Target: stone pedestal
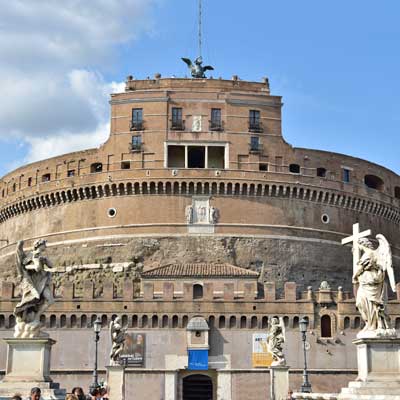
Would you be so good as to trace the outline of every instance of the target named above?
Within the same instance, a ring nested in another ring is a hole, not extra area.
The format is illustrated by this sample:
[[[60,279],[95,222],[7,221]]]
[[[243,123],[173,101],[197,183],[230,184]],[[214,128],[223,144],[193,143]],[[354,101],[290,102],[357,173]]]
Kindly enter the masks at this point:
[[[270,366],[270,377],[271,381],[270,390],[270,400],[286,400],[287,398],[289,387],[289,366]]]
[[[4,340],[7,344],[7,351],[6,374],[4,378],[0,383],[0,400],[9,398],[18,393],[24,397],[29,395],[31,387],[40,387],[42,394],[42,398],[46,400],[51,399],[64,399],[66,391],[60,389],[58,384],[53,383],[50,377],[50,362],[51,346],[56,342],[49,338],[10,338]]]
[[[338,397],[339,400],[362,399],[378,399],[382,400],[387,399],[400,399],[400,338],[365,338],[363,339],[358,339],[353,342],[357,347],[358,375],[356,381],[350,382],[348,388],[343,388]]]
[[[106,366],[107,372],[107,382],[109,398],[111,400],[125,400],[125,370],[123,366],[118,365],[114,366]]]

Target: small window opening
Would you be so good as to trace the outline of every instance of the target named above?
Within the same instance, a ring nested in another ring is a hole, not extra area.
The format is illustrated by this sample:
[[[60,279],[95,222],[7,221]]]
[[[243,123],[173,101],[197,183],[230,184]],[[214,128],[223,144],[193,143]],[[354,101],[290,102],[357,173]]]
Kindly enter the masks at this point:
[[[42,182],[46,182],[50,181],[51,175],[52,174],[48,173],[43,175],[42,176]]]
[[[365,175],[364,180],[365,185],[370,188],[380,191],[383,191],[384,189],[384,183],[382,179],[374,175]]]
[[[195,337],[201,337],[201,332],[200,331],[196,331],[195,333]]]
[[[289,172],[292,173],[299,174],[300,172],[300,166],[297,164],[290,164],[289,167]]]
[[[199,284],[195,284],[194,286],[193,284],[193,299],[202,299],[203,297],[203,286]]]
[[[107,212],[108,216],[111,218],[115,217],[117,213],[116,209],[114,208],[109,208]]]
[[[29,177],[27,183],[28,187],[32,186],[32,177]]]
[[[171,129],[174,130],[184,130],[184,122],[182,119],[182,108],[173,107],[172,110],[172,114]]]
[[[221,131],[222,129],[221,113],[221,109],[217,108],[213,108],[212,107],[211,112],[210,131]]]
[[[249,110],[249,131],[252,132],[260,132],[262,131],[261,127],[260,116],[260,111],[256,110]]]
[[[322,168],[317,168],[317,176],[320,177],[321,177],[325,178],[326,176],[327,171],[326,169],[321,167]]]
[[[75,176],[75,169],[70,169],[72,170],[68,170],[67,173],[67,177],[71,177]]]
[[[91,164],[90,168],[90,172],[93,173],[98,173],[102,172],[103,165],[101,164],[103,163],[95,163]]]
[[[143,130],[143,110],[140,108],[135,108],[131,110],[133,111],[132,112],[131,129],[132,131],[139,130]]]
[[[400,199],[400,187],[398,186],[397,185],[394,189],[394,194],[395,198]]]
[[[130,161],[122,161],[121,164],[121,169],[130,169]]]
[[[142,148],[142,137],[139,135],[134,135],[133,137],[132,135],[131,150],[136,151],[141,150]]]
[[[199,146],[189,146],[188,149],[188,168],[205,168],[205,147]]]
[[[345,168],[343,168],[342,173],[342,178],[343,182],[348,183],[350,182],[350,170]]]
[[[262,171],[268,171],[268,164],[259,164],[259,170]]]
[[[14,183],[13,186],[13,192],[17,191],[16,190],[16,183]]]
[[[251,136],[250,141],[250,151],[255,152],[259,152],[261,150],[261,146],[259,141],[259,137],[257,136]]]

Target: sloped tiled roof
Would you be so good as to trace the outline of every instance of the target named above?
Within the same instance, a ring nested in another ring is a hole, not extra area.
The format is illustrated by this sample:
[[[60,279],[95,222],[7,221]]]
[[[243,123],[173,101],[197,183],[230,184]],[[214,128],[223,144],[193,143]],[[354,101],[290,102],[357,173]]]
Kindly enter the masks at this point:
[[[183,278],[258,278],[259,274],[254,271],[229,264],[218,264],[199,263],[195,264],[170,264],[153,268],[142,273],[142,277],[146,279]]]

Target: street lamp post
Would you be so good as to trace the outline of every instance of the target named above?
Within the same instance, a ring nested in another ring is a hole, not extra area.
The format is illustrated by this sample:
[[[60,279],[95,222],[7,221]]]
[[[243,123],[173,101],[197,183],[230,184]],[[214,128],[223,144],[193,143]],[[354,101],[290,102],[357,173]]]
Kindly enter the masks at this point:
[[[311,385],[308,379],[307,365],[306,352],[306,335],[308,324],[308,320],[303,317],[299,323],[300,327],[300,331],[302,335],[303,346],[304,360],[303,379],[303,383],[300,391],[303,393],[311,393]]]
[[[93,327],[95,335],[95,359],[93,373],[93,381],[89,388],[89,392],[91,393],[99,386],[98,379],[98,348],[99,336],[101,329],[102,321],[98,318],[93,322]]]

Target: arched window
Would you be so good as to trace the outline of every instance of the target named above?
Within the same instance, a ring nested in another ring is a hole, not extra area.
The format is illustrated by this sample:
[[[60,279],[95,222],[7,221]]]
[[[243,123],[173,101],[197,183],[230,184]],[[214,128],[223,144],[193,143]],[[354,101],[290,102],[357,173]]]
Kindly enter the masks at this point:
[[[178,326],[178,316],[176,315],[175,314],[172,318],[172,328],[177,328]]]
[[[299,317],[297,316],[293,318],[293,328],[296,329],[299,327]]]
[[[219,328],[225,328],[225,316],[220,316],[219,319]]]
[[[267,316],[263,316],[262,318],[261,327],[263,329],[267,329],[268,325],[268,318]]]
[[[62,328],[66,327],[66,315],[61,315],[60,320],[60,328]]]
[[[162,318],[162,326],[163,328],[167,328],[168,326],[168,317],[169,316],[165,315]]]
[[[289,318],[288,316],[284,316],[283,320],[285,328],[286,327],[290,326],[289,325]]]
[[[251,319],[251,328],[253,329],[257,328],[257,317],[255,316],[254,315]]]
[[[242,316],[240,320],[240,328],[245,329],[247,326],[247,318],[244,316]]]
[[[152,328],[157,328],[158,326],[158,317],[157,315],[153,315],[152,318]]]
[[[356,329],[360,328],[360,326],[361,322],[360,317],[355,317],[354,322],[354,328]]]
[[[9,318],[9,328],[14,328],[16,323],[15,317],[14,315],[10,315]]]
[[[137,315],[133,315],[132,318],[132,328],[137,328],[138,326],[138,317]]]
[[[349,317],[345,317],[344,320],[344,329],[346,329],[350,328],[350,319]]]
[[[289,167],[289,172],[292,173],[299,174],[300,172],[300,166],[297,164],[290,164]]]
[[[236,328],[236,318],[235,316],[231,316],[229,322],[229,328]]]
[[[77,319],[76,315],[71,315],[70,319],[70,323],[72,328],[76,328],[77,326]]]
[[[400,329],[400,318],[396,318],[395,321],[395,328],[396,330]]]
[[[87,328],[87,317],[86,315],[82,315],[81,318],[81,328]]]
[[[364,180],[365,185],[370,188],[380,191],[383,191],[384,189],[384,183],[382,179],[374,175],[365,175]]]
[[[102,172],[103,165],[102,164],[102,163],[96,162],[97,163],[92,163],[90,167],[90,172],[93,173],[97,173]]]
[[[49,327],[52,328],[56,328],[56,315],[52,315],[50,316],[50,320]]]
[[[203,286],[200,284],[196,284],[194,285],[193,286],[193,299],[202,299],[203,297]]]
[[[142,318],[142,327],[144,328],[148,326],[148,319],[147,315],[143,315]]]
[[[321,177],[325,178],[326,176],[327,170],[325,168],[319,167],[321,168],[317,168],[317,176],[320,177]]]
[[[107,315],[102,315],[101,320],[101,326],[104,328],[108,326]]]
[[[208,323],[210,328],[210,329],[215,327],[215,318],[214,316],[210,316],[209,319]]]
[[[4,315],[0,315],[0,328],[4,328],[5,326],[5,319]]]
[[[186,316],[183,316],[182,321],[182,327],[185,328],[187,327],[188,321],[188,316],[184,315]]]
[[[331,323],[331,319],[329,315],[323,315],[321,318],[321,337],[327,338],[332,337],[332,330]]]

